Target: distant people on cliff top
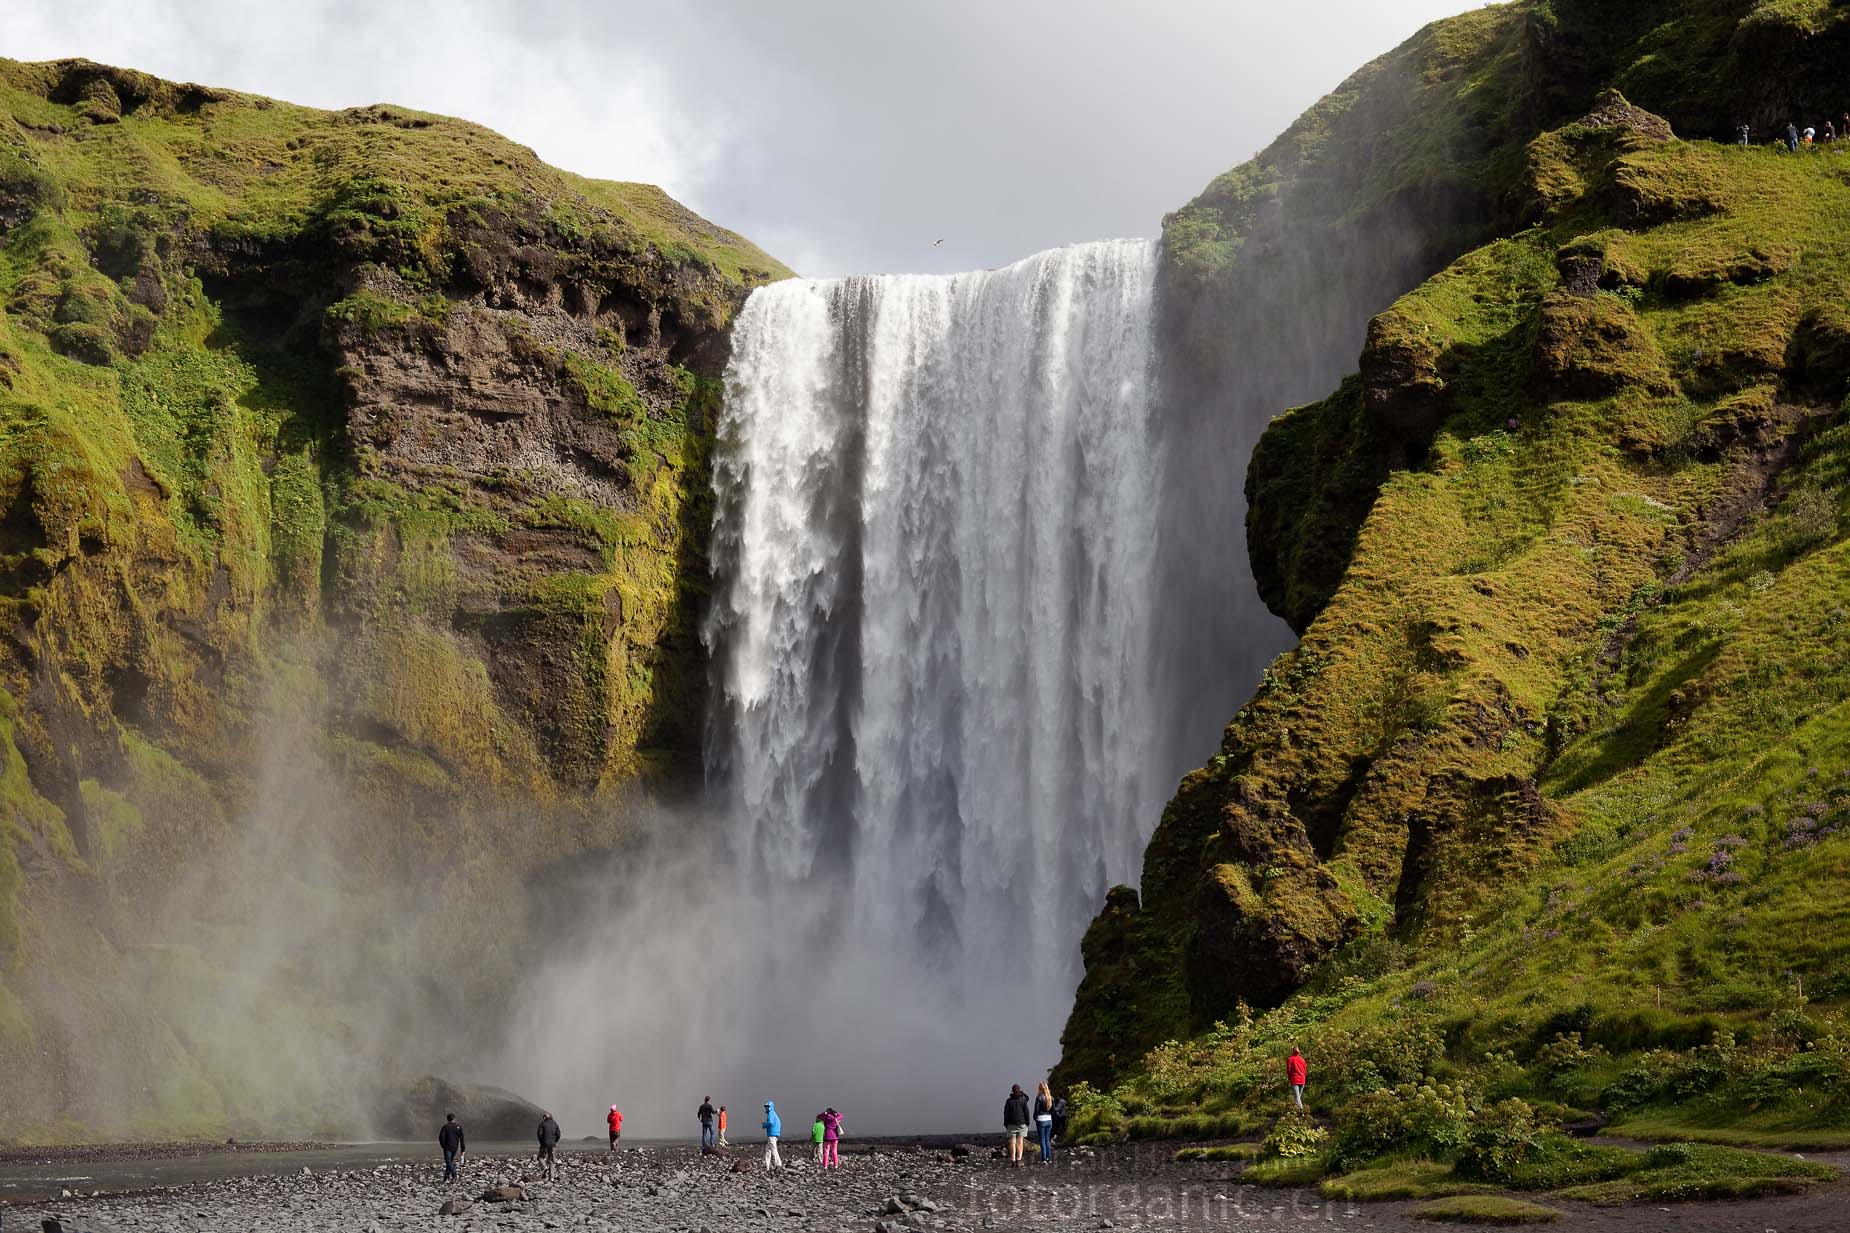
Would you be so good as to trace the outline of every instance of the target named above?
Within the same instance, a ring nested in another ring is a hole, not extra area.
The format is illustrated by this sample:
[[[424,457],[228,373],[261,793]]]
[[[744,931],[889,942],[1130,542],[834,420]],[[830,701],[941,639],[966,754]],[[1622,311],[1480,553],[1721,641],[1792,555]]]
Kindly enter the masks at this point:
[[[1739,145],[1745,147],[1751,145],[1751,129],[1749,125],[1743,124],[1738,126],[1736,132]]]
[[[823,1128],[823,1142],[822,1167],[827,1168],[840,1168],[839,1143],[842,1136],[842,1128],[843,1116],[831,1106],[818,1116]]]
[[[717,1128],[717,1146],[724,1149],[729,1146],[727,1137],[728,1123],[728,1111],[726,1105],[722,1104],[718,1107],[716,1120]]]
[[[1307,1062],[1298,1048],[1294,1045],[1286,1061],[1286,1073],[1295,1105],[1299,1110],[1304,1108],[1303,1095],[1307,1082]]]
[[[444,1125],[439,1129],[438,1142],[444,1158],[444,1178],[445,1182],[457,1180],[459,1167],[463,1160],[466,1148],[466,1138],[464,1129],[457,1121],[454,1113],[447,1113]]]
[[[1008,1157],[1011,1164],[1017,1167],[1022,1165],[1026,1134],[1032,1117],[1028,1097],[1019,1084],[1012,1085],[1011,1092],[1005,1101],[1004,1114],[1004,1127],[1008,1137]]]
[[[1800,135],[1796,123],[1788,123],[1786,135],[1786,142],[1790,152],[1797,152],[1800,147]]]
[[[536,1131],[539,1149],[538,1154],[544,1177],[549,1181],[555,1179],[557,1171],[555,1149],[561,1137],[560,1127],[549,1112],[543,1114]]]
[[[774,1101],[767,1100],[764,1104],[765,1116],[761,1125],[766,1135],[766,1144],[763,1163],[765,1169],[782,1168],[783,1162],[778,1149],[778,1141],[781,1134],[781,1120],[775,1107]]]
[[[1052,1144],[1054,1125],[1054,1101],[1048,1084],[1044,1081],[1038,1085],[1033,1110],[1043,1164],[1051,1164],[1053,1159]]]
[[[717,1110],[712,1103],[710,1096],[705,1096],[697,1111],[697,1115],[700,1125],[700,1141],[703,1151],[714,1148],[717,1138]]]
[[[607,1117],[607,1123],[609,1135],[609,1150],[614,1151],[618,1145],[622,1128],[623,1116],[618,1107],[613,1104],[609,1109]]]

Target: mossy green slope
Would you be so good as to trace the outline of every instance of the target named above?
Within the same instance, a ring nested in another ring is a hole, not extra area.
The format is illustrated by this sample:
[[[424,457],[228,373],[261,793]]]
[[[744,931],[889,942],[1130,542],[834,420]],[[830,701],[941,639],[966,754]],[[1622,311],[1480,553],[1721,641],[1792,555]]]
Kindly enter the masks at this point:
[[[706,222],[650,186],[589,182],[545,166],[531,152],[471,123],[384,106],[325,112],[78,61],[0,64],[0,737],[0,1137],[134,1132],[219,1134],[229,1127],[363,1128],[365,1114],[316,1089],[315,1069],[337,1059],[389,1071],[346,999],[355,979],[398,979],[429,938],[476,946],[483,981],[505,972],[516,896],[471,894],[612,842],[609,800],[643,777],[693,766],[704,676],[692,617],[705,584],[706,457],[728,321],[751,286],[789,272],[740,237]],[[260,981],[234,969],[264,914],[299,913],[303,926]],[[316,925],[384,939],[341,962],[313,954]],[[249,1047],[267,1029],[283,1048],[315,1039],[315,1056],[283,1067]],[[423,1012],[462,992],[424,990],[405,999]],[[382,887],[421,888],[393,904]],[[246,995],[242,1026],[226,1015]]]
[[[1534,133],[1479,163],[1507,187],[1501,237],[1464,254],[1372,321],[1359,373],[1327,400],[1277,419],[1254,457],[1250,532],[1265,594],[1304,634],[1228,729],[1220,756],[1185,780],[1148,849],[1141,897],[1120,889],[1087,936],[1088,973],[1067,1032],[1063,1077],[1085,1080],[1095,1127],[1168,1109],[1260,1112],[1276,1105],[1285,1047],[1305,1044],[1329,1111],[1382,1086],[1452,1077],[1478,1102],[1519,1095],[1541,1109],[1601,1109],[1652,1125],[1774,1135],[1850,1131],[1840,1092],[1844,944],[1843,701],[1850,693],[1838,627],[1847,579],[1840,536],[1845,396],[1850,387],[1841,308],[1850,287],[1850,165],[1836,152],[1788,154],[1673,138],[1665,121],[1612,94],[1586,98],[1584,117]],[[1619,32],[1594,8],[1533,3],[1460,18],[1460,38],[1503,22],[1585,46],[1617,33],[1590,85],[1620,80],[1691,116],[1746,105],[1760,55],[1803,92],[1845,35],[1838,10],[1778,5],[1631,6]],[[1494,38],[1460,80],[1504,72]],[[1669,39],[1679,38],[1676,75],[1661,62]]]

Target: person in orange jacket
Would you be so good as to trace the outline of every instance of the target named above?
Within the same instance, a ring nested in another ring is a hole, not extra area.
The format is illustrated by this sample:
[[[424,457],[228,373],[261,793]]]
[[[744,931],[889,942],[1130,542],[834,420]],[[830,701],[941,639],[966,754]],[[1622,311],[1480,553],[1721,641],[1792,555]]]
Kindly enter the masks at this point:
[[[609,1131],[609,1150],[614,1151],[619,1142],[623,1120],[623,1116],[616,1105],[612,1105],[607,1116],[607,1123]]]
[[[729,1146],[727,1139],[728,1115],[726,1106],[722,1104],[719,1108],[717,1116],[718,1146],[724,1148]]]

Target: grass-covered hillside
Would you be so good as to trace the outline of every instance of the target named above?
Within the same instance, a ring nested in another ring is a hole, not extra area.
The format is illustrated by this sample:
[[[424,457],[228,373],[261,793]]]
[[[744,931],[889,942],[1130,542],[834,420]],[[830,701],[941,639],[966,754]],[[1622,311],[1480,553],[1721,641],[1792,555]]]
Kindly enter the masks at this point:
[[[1303,636],[1227,730],[1220,754],[1184,781],[1148,848],[1141,891],[1117,890],[1085,939],[1088,973],[1066,1033],[1062,1078],[1083,1081],[1084,1133],[1212,1133],[1267,1125],[1284,1102],[1283,1057],[1294,1042],[1310,1055],[1312,1107],[1334,1130],[1282,1128],[1311,1173],[1409,1153],[1478,1181],[1509,1181],[1528,1161],[1550,1185],[1613,1181],[1641,1164],[1564,1162],[1551,1125],[1600,1113],[1636,1135],[1800,1144],[1850,1141],[1850,833],[1850,549],[1842,535],[1850,453],[1850,146],[1792,153],[1699,140],[1740,122],[1821,121],[1844,107],[1823,88],[1850,32],[1850,10],[1818,2],[1600,6],[1554,2],[1491,8],[1432,28],[1412,46],[1476,48],[1422,86],[1467,103],[1491,89],[1501,126],[1424,127],[1418,106],[1351,177],[1378,187],[1403,173],[1381,158],[1423,147],[1493,203],[1484,237],[1371,321],[1357,374],[1323,401],[1278,417],[1257,447],[1249,478],[1249,544],[1263,595]],[[1500,134],[1493,147],[1461,159],[1458,144]],[[1524,131],[1583,92],[1576,113]],[[1313,135],[1339,98],[1293,131]]]
[[[276,1109],[271,1126],[355,1126],[314,1081],[318,1064],[372,1047],[345,1009],[353,981],[390,979],[435,937],[471,956],[469,974],[442,984],[408,976],[403,1012],[435,1014],[506,969],[506,921],[521,897],[480,892],[610,841],[592,805],[645,775],[685,770],[697,754],[703,673],[693,618],[705,581],[706,455],[730,316],[751,286],[788,271],[649,186],[583,181],[477,125],[382,105],[331,113],[80,62],[0,63],[0,1136],[217,1133]]]

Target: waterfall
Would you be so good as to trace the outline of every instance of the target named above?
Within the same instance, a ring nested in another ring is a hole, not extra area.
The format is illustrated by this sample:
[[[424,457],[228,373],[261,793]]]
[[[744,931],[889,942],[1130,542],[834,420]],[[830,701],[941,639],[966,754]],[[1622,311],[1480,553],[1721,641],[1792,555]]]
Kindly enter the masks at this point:
[[[841,923],[900,955],[945,971],[973,993],[1013,979],[1048,1003],[1039,1024],[1051,1049],[1078,971],[1077,940],[1112,880],[1135,880],[1140,849],[1172,785],[1153,670],[1161,477],[1153,412],[1153,244],[1118,240],[1052,250],[999,270],[949,276],[887,276],[779,283],[754,292],[736,323],[716,460],[715,594],[705,633],[715,669],[709,764],[732,821],[735,855],[769,884],[835,896]]]
[[[1258,620],[1241,559],[1239,484],[1248,440],[1206,405],[1166,406],[1156,393],[1155,245],[1108,241],[1051,251],[998,270],[945,277],[890,276],[782,282],[754,291],[737,320],[714,461],[713,587],[703,632],[711,657],[707,798],[697,806],[652,805],[626,823],[647,839],[562,877],[549,912],[559,938],[535,964],[500,1075],[545,1101],[608,1092],[643,1134],[684,1134],[703,1093],[749,1111],[767,1097],[801,1113],[833,1103],[860,1133],[994,1130],[1009,1083],[1033,1083],[1052,1065],[1080,971],[1079,939],[1111,883],[1138,880],[1142,848],[1180,774],[1201,761],[1276,641]]]

